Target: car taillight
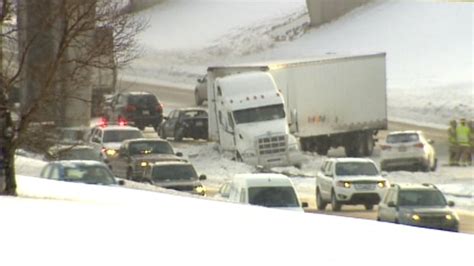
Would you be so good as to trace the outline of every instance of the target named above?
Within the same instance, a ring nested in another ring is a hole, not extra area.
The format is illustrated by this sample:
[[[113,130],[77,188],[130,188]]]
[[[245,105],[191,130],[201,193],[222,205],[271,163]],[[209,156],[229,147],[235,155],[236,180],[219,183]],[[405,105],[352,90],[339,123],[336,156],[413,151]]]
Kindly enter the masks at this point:
[[[414,145],[416,148],[423,148],[424,147],[423,143],[418,143]]]
[[[118,122],[118,123],[120,126],[124,126],[128,124],[128,122],[125,118],[121,117],[119,117]]]
[[[156,112],[162,112],[163,111],[163,107],[162,103],[159,103],[156,107]]]
[[[127,105],[126,108],[126,112],[132,112],[136,111],[136,106],[132,105]]]
[[[389,145],[381,145],[381,149],[383,150],[387,150],[391,149],[391,146]]]
[[[98,124],[100,127],[106,127],[108,123],[107,119],[105,117],[101,117]]]

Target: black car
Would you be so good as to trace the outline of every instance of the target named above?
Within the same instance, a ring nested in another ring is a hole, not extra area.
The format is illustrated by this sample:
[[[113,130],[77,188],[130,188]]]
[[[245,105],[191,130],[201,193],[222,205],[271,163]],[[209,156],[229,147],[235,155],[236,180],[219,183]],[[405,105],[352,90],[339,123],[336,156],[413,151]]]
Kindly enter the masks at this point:
[[[106,118],[112,122],[116,122],[118,124],[126,123],[135,126],[141,130],[144,130],[146,126],[151,126],[157,131],[163,119],[163,106],[155,95],[149,92],[137,91],[125,92],[119,93],[113,96]]]
[[[165,121],[161,126],[159,132],[159,136],[164,139],[168,137],[173,137],[175,141],[180,141],[184,138],[203,139],[208,139],[208,114],[206,109],[202,108],[192,107],[194,108],[181,108],[173,110],[165,120]]]
[[[167,161],[169,162],[162,161],[150,164],[144,171],[143,178],[147,182],[154,185],[165,188],[204,196],[206,195],[206,189],[200,181],[205,180],[208,178],[204,175],[198,175],[193,165],[189,162]]]
[[[386,194],[383,201],[379,205],[378,209],[377,220],[414,226],[452,231],[458,232],[459,228],[459,219],[456,213],[450,207],[454,206],[454,202],[446,200],[442,192],[435,186],[431,184],[393,184],[389,189]]]

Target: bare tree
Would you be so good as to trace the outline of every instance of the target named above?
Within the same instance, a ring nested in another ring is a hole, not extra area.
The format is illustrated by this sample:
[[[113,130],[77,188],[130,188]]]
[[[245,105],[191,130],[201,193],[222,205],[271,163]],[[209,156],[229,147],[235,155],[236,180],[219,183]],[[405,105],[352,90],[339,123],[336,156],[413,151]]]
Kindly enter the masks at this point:
[[[15,5],[9,0],[0,0],[3,4],[0,25],[3,30],[0,36],[0,89],[0,126],[0,160],[3,164],[5,183],[4,189],[0,185],[0,194],[16,195],[14,155],[17,148],[33,146],[47,148],[37,144],[46,144],[47,133],[56,127],[88,125],[90,118],[90,109],[93,88],[98,74],[107,71],[115,74],[118,68],[126,64],[138,56],[138,51],[135,39],[136,35],[145,28],[146,23],[144,19],[124,11],[123,1],[105,0],[17,0]],[[12,105],[9,99],[19,94],[21,106],[17,112],[18,120],[12,119]],[[10,20],[16,16],[16,22]],[[45,126],[49,126],[49,130],[45,130]],[[0,164],[0,177],[2,169]]]

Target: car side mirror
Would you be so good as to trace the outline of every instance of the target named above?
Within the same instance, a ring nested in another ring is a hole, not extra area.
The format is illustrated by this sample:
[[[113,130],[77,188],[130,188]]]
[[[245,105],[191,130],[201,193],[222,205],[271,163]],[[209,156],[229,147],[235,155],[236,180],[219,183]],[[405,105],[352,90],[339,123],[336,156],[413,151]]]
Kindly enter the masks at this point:
[[[384,178],[385,177],[389,174],[385,171],[382,171],[381,174]]]
[[[302,208],[308,208],[309,206],[310,205],[306,202],[302,202]]]
[[[393,208],[393,207],[397,207],[397,206],[393,201],[389,201],[391,202],[388,202],[387,206]]]
[[[177,151],[176,156],[181,157],[183,157],[183,153],[182,152],[178,152]]]
[[[123,180],[119,180],[118,183],[119,186],[124,186],[125,185],[125,181]]]
[[[199,178],[199,180],[206,180],[207,178],[207,176],[205,175],[200,175]]]
[[[453,201],[448,201],[448,206],[451,207],[455,206],[455,202]]]
[[[98,137],[94,136],[92,139],[92,142],[99,143],[100,143],[100,139]]]
[[[434,144],[434,140],[430,139],[429,139],[426,141],[430,144]]]

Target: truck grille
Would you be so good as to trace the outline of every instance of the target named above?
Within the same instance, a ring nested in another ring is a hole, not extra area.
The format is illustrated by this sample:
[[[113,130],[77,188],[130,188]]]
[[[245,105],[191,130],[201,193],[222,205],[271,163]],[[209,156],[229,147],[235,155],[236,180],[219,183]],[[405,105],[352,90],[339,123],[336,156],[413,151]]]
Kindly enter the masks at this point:
[[[287,139],[285,135],[281,135],[277,136],[266,136],[258,138],[258,151],[260,155],[268,155],[273,154],[282,153],[286,152],[287,144]]]

